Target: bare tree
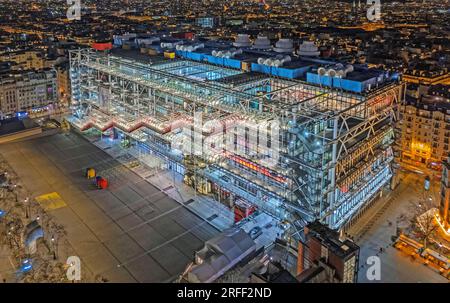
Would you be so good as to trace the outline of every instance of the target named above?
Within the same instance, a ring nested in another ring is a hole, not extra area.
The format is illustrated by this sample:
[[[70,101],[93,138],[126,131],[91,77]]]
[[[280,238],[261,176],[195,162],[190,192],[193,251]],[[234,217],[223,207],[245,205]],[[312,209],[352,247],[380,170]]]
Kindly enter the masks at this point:
[[[436,207],[432,198],[424,196],[425,197],[421,197],[418,203],[416,202],[411,202],[411,211],[412,215],[411,222],[413,225],[418,227],[417,230],[423,244],[426,249],[430,239],[433,238],[438,228],[435,219]]]
[[[58,260],[56,252],[59,242],[62,247],[70,247],[67,237],[67,233],[62,225],[57,223],[53,217],[45,211],[39,203],[33,199],[29,199],[31,196],[30,192],[21,184],[20,178],[9,165],[0,154],[0,172],[6,173],[6,181],[2,183],[0,190],[0,208],[7,213],[0,221],[0,245],[4,244],[18,268],[23,260],[30,259],[34,268],[30,271],[17,278],[24,282],[62,282],[67,281],[65,274],[66,270],[65,265]],[[23,235],[25,227],[31,220],[39,220],[39,224],[42,228],[48,237],[44,238],[37,242],[37,251],[32,255],[27,254],[23,242]],[[87,277],[82,279],[88,281]],[[32,218],[25,214],[29,214]]]

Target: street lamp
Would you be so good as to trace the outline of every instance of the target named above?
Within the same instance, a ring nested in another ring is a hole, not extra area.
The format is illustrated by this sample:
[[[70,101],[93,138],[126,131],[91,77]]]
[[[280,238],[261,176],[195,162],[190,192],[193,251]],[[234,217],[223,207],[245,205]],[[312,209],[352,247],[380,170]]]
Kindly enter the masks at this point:
[[[28,204],[29,198],[27,197],[24,201],[25,207],[26,219],[29,219]]]
[[[11,231],[8,231],[7,233],[10,247],[12,247],[12,235]]]
[[[55,260],[57,259],[56,250],[57,248],[55,238],[56,237],[52,236],[51,239],[53,251],[53,259]]]
[[[18,200],[18,194],[16,190],[17,186],[17,184],[14,184],[13,186],[13,190],[12,190],[14,194],[15,198],[15,201],[17,204]]]

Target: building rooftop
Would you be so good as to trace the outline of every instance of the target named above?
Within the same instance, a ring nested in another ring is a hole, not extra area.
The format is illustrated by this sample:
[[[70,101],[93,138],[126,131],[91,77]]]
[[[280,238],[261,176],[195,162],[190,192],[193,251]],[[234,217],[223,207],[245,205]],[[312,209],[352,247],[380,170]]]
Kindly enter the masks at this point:
[[[207,282],[213,282],[231,268],[237,264],[250,254],[256,250],[256,244],[243,229],[235,228],[230,229],[226,230],[215,237],[207,241],[202,249],[196,253],[196,265],[194,265],[188,274],[188,281]]]
[[[313,236],[326,246],[335,254],[340,257],[344,259],[353,254],[354,252],[359,250],[359,247],[353,242],[347,239],[341,240],[338,232],[330,228],[316,220],[310,223],[305,227],[308,231],[307,237],[311,235]]]
[[[439,111],[445,113],[450,110],[450,104],[449,99],[441,96],[426,95],[419,98],[414,97],[406,94],[405,104],[429,111]]]
[[[319,266],[313,266],[301,272],[296,278],[299,283],[306,283],[310,281],[314,278],[318,276],[325,270],[323,267]]]
[[[125,59],[127,59],[134,60],[138,62],[152,64],[162,62],[166,61],[165,60],[163,56],[164,55],[157,55],[151,56],[147,54],[144,54],[139,51],[139,49],[133,49],[127,50],[120,48],[114,48],[109,52],[113,55],[121,57]]]
[[[0,74],[0,84],[4,83],[20,81],[39,80],[48,79],[50,75],[54,74],[54,70],[47,68],[48,69],[43,69],[38,71],[34,70],[22,71],[10,71]]]
[[[279,263],[275,262],[271,262],[267,265],[265,273],[253,273],[254,276],[259,279],[267,283],[298,283],[298,280],[288,271],[282,267]]]
[[[28,118],[21,119],[17,118],[12,118],[8,119],[0,120],[0,136],[2,136],[11,134],[39,126],[32,120]]]

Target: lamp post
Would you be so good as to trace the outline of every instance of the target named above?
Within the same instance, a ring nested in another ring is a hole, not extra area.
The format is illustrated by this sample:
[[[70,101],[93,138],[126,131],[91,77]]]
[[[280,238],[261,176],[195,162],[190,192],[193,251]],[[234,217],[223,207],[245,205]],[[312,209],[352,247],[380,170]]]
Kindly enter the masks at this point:
[[[51,240],[52,244],[53,255],[53,259],[56,260],[57,258],[57,252],[56,254],[57,247],[55,238],[52,234]]]
[[[10,247],[12,247],[12,241],[11,238],[12,240],[12,235],[11,231],[8,231],[7,233]]]
[[[17,186],[17,184],[14,184],[13,187],[13,192],[15,197],[15,201],[17,204],[18,200],[18,194],[16,190]]]
[[[28,197],[24,200],[25,210],[26,219],[29,219],[29,215],[28,206],[29,199]]]
[[[10,245],[12,248],[12,244],[14,243],[18,249],[20,247],[19,243],[16,238],[14,233],[15,231],[14,226],[11,226],[9,231],[8,232]],[[13,242],[12,241],[13,239]]]

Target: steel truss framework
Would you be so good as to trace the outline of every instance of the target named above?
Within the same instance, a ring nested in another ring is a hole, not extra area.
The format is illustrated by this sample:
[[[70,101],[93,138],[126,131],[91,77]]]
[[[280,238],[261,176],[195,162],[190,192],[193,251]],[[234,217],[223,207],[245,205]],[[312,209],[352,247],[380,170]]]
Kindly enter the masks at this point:
[[[224,187],[228,186],[215,172],[224,171],[235,180],[232,187],[241,179],[247,180],[248,186],[234,190],[234,194],[244,198],[277,216],[288,217],[294,221],[300,218],[308,220],[319,218],[334,228],[340,228],[367,201],[371,199],[391,177],[390,163],[392,159],[392,124],[395,117],[396,106],[402,101],[404,85],[400,83],[390,83],[367,94],[361,95],[310,85],[303,82],[267,77],[254,77],[235,85],[222,80],[228,77],[246,76],[243,72],[214,65],[184,60],[174,60],[153,65],[145,64],[86,49],[70,52],[73,109],[75,114],[72,122],[83,130],[93,126],[103,131],[112,127],[117,128],[136,140],[158,148],[164,147],[160,151],[170,156],[171,148],[170,144],[183,128],[189,128],[195,134],[194,115],[201,111],[206,121],[224,121],[227,126],[227,130],[238,137],[238,143],[248,147],[249,133],[239,131],[239,121],[249,121],[256,125],[265,125],[276,122],[280,125],[278,152],[280,156],[276,166],[269,169],[274,175],[257,173],[232,160],[234,156],[200,159],[208,165],[198,174]],[[241,157],[256,165],[262,165],[260,161],[244,153],[239,153]],[[217,136],[216,143],[223,137]],[[201,128],[202,136],[206,132]]]

